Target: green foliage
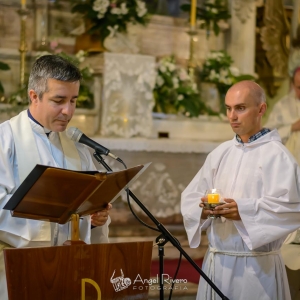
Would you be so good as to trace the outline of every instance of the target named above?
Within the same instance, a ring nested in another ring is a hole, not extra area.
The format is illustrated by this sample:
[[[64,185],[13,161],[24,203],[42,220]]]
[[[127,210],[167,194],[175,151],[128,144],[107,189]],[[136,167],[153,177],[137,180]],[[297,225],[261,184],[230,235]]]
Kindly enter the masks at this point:
[[[10,69],[9,65],[5,63],[0,61],[0,70],[5,71]],[[4,88],[0,80],[0,95],[3,95],[4,93]]]
[[[202,114],[216,114],[210,109],[209,109],[201,99],[196,85],[185,69],[176,65],[174,56],[169,56],[160,60],[157,66],[157,73],[156,84],[154,90],[155,105],[154,110],[156,112],[171,113],[175,114],[180,113],[190,117],[196,117]]]
[[[121,32],[127,32],[127,25],[130,23],[146,25],[149,20],[145,3],[140,0],[129,0],[125,1],[119,0],[86,0],[84,3],[80,0],[73,0],[72,12],[83,14],[84,18],[87,22],[89,28],[86,28],[90,34],[98,34],[102,42],[108,35],[112,34],[116,31]]]
[[[220,94],[222,111],[220,111],[224,113],[224,101],[225,95],[230,87],[234,84],[240,81],[245,80],[255,80],[254,76],[247,74],[241,74],[238,68],[232,66],[233,62],[232,57],[224,51],[211,51],[203,64],[202,68],[197,70],[196,74],[199,78],[201,82],[215,83],[218,90]]]
[[[231,18],[231,16],[228,11],[227,5],[227,1],[223,0],[206,0],[201,8],[197,7],[197,13],[196,15],[197,19],[205,21],[200,25],[200,28],[206,29],[208,37],[211,30],[213,30],[213,31],[216,36],[219,34],[220,30],[218,23],[222,20],[226,21],[227,19]],[[192,9],[190,4],[185,4],[181,6],[181,9],[188,12]]]

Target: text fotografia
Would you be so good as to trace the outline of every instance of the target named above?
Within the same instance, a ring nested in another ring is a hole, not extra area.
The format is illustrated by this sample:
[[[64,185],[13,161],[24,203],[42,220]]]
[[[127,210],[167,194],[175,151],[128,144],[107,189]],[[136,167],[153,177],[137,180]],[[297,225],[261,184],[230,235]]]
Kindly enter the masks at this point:
[[[156,278],[144,279],[142,279],[139,273],[133,282],[133,286],[131,287],[135,290],[136,289],[141,290],[145,288],[147,291],[148,287],[151,290],[158,289],[159,291],[160,287],[159,285],[160,283],[158,273]],[[172,284],[186,284],[189,282],[185,279],[174,279],[167,274],[162,274],[163,284],[164,284],[163,288],[164,290],[168,290],[172,289]],[[176,290],[187,290],[187,286],[178,286],[174,285],[173,289]],[[138,285],[140,286],[134,285],[138,283],[143,285],[144,286]]]

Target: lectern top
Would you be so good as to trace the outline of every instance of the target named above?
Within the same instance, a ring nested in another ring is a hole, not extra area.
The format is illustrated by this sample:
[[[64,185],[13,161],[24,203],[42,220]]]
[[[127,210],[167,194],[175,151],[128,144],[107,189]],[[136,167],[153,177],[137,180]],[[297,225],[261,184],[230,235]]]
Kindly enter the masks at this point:
[[[63,224],[69,221],[71,215],[75,213],[81,216],[91,214],[97,211],[104,209],[108,203],[112,203],[126,186],[138,178],[141,174],[150,164],[146,164],[116,172],[80,171],[75,171],[52,167],[41,165],[37,165],[31,172],[5,205],[4,209],[11,210],[12,216],[17,217],[47,221]]]

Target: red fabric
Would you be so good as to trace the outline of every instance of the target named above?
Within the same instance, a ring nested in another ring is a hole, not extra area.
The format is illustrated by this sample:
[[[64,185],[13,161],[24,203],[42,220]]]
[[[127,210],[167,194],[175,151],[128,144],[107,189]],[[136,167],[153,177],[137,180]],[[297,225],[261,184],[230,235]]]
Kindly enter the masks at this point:
[[[189,282],[198,284],[199,282],[200,275],[188,261],[184,259],[182,259],[179,271],[177,276],[176,279],[185,279]],[[175,260],[164,259],[164,274],[168,274],[170,277],[174,278],[175,272],[177,268],[178,264],[178,260],[174,259]],[[151,266],[151,277],[155,277],[159,276],[159,261],[157,260],[153,260]],[[203,259],[197,259],[199,260],[194,260],[197,265],[201,268]]]

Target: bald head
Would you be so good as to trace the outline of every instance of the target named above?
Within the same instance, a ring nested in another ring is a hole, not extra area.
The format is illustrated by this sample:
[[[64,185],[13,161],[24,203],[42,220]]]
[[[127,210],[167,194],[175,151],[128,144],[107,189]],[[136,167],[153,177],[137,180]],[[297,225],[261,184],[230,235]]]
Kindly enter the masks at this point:
[[[266,103],[266,98],[264,90],[256,83],[252,81],[248,80],[244,80],[246,81],[241,81],[235,84],[229,89],[227,93],[231,94],[232,93],[240,93],[248,96],[258,105],[262,103]]]
[[[243,142],[248,142],[249,138],[260,131],[262,129],[261,122],[262,116],[264,115],[267,106],[265,102],[266,102],[265,94],[263,90],[259,85],[254,82],[250,81],[241,81],[230,88],[227,93],[225,99],[225,103],[227,112],[227,116],[234,132],[241,138]]]

